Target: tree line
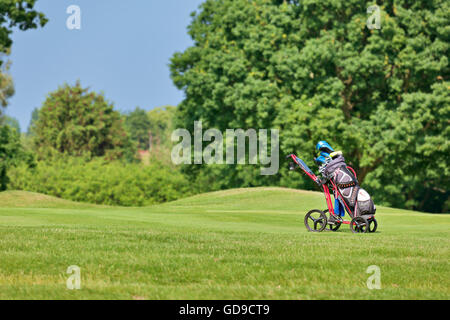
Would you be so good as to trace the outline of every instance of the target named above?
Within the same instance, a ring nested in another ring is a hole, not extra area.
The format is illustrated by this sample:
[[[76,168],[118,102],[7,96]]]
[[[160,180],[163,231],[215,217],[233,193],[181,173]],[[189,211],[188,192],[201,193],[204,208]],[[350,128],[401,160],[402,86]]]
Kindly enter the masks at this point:
[[[178,126],[192,129],[194,121],[201,121],[221,130],[228,128],[275,128],[280,130],[281,153],[298,153],[313,168],[314,147],[317,141],[325,140],[344,153],[347,160],[356,170],[362,184],[373,196],[376,202],[397,207],[437,212],[448,212],[450,201],[449,184],[450,120],[449,41],[450,2],[442,0],[394,0],[370,2],[359,0],[253,0],[206,0],[194,15],[189,29],[194,45],[172,57],[170,64],[173,81],[186,97],[177,109]],[[255,168],[238,166],[206,167],[192,166],[183,170],[191,179],[220,188],[268,185],[280,185],[299,188],[313,188],[310,182],[284,170],[279,175],[268,178],[259,177]],[[380,30],[367,28],[367,6],[377,4],[380,9],[381,26]]]
[[[258,167],[234,165],[198,165],[175,167],[170,162],[170,133],[175,128],[193,129],[194,121],[201,121],[206,126],[224,131],[229,128],[256,129],[280,129],[280,154],[298,153],[313,169],[314,146],[317,141],[326,140],[343,153],[349,164],[355,168],[361,183],[379,204],[432,212],[448,212],[450,201],[449,155],[450,127],[449,34],[450,2],[442,0],[400,0],[376,1],[381,13],[381,29],[367,29],[367,2],[360,0],[206,0],[194,14],[188,30],[194,44],[182,52],[174,53],[169,66],[174,84],[185,93],[185,99],[176,107],[159,108],[148,112],[139,108],[122,115],[104,96],[82,87],[80,83],[63,85],[49,95],[41,107],[34,111],[28,133],[21,136],[14,128],[14,120],[3,117],[0,133],[0,186],[48,193],[75,200],[124,205],[139,205],[170,200],[193,193],[239,187],[274,186],[313,189],[314,184],[283,168],[278,175],[260,176]],[[33,10],[34,1],[9,0],[10,6],[0,7],[0,26],[9,19],[23,30],[45,25],[46,17]],[[6,100],[14,92],[7,74],[7,64],[3,64],[4,81],[0,81],[0,96]],[[10,29],[0,27],[0,40],[6,49],[12,45],[8,37]],[[139,150],[151,150],[146,170]],[[144,181],[152,181],[159,187],[144,191],[149,187]],[[98,174],[98,169],[112,174]]]

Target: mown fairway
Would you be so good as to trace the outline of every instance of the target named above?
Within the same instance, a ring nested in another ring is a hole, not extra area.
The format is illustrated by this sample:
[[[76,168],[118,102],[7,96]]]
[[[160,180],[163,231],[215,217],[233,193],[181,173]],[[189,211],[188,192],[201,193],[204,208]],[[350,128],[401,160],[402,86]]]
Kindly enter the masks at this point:
[[[377,218],[380,225],[376,234],[352,234],[346,225],[337,232],[308,233],[302,223],[307,210],[326,206],[322,194],[275,188],[233,190],[202,195],[163,205],[146,208],[119,208],[84,205],[23,192],[8,192],[0,194],[0,299],[450,299],[450,215],[435,215],[378,207]],[[382,290],[368,290],[366,268],[374,264],[381,268]],[[74,264],[81,268],[81,290],[66,289],[67,268]]]

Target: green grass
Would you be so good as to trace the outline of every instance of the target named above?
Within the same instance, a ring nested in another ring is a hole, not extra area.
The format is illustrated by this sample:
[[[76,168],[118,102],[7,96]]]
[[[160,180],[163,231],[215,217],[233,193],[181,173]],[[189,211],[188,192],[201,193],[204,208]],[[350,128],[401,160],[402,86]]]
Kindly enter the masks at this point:
[[[104,207],[70,202],[41,195],[21,192],[7,192],[0,194],[0,299],[450,299],[450,215],[435,215],[378,207],[379,232],[373,234],[352,234],[346,225],[337,232],[308,233],[303,224],[304,214],[312,208],[324,208],[323,194],[318,193],[276,188],[232,190],[201,195],[167,204],[145,208]],[[66,289],[67,268],[74,264],[81,268],[81,290]],[[368,290],[366,268],[374,264],[381,268],[381,290]]]

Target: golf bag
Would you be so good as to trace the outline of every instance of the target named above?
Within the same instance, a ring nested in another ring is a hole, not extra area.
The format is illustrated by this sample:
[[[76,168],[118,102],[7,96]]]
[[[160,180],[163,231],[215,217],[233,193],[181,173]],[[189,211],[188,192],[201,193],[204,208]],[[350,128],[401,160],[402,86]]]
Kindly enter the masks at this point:
[[[367,215],[374,215],[376,211],[376,208],[373,201],[368,193],[360,187],[357,179],[353,173],[348,168],[345,162],[345,159],[341,154],[327,164],[323,171],[323,175],[329,180],[336,185],[341,197],[337,197],[345,202],[345,204],[356,216]]]

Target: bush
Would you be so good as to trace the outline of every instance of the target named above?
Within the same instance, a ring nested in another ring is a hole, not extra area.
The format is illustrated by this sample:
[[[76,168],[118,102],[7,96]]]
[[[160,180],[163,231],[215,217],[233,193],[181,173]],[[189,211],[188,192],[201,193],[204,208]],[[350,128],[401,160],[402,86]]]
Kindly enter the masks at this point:
[[[171,201],[190,194],[190,188],[188,182],[178,170],[158,162],[153,162],[147,165],[116,161],[110,162],[98,158],[88,162],[82,158],[64,157],[51,161],[40,161],[35,168],[30,168],[24,164],[12,169],[9,173],[10,180],[9,189],[37,192],[75,201],[109,205],[132,206],[142,206]]]

